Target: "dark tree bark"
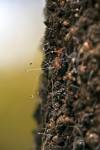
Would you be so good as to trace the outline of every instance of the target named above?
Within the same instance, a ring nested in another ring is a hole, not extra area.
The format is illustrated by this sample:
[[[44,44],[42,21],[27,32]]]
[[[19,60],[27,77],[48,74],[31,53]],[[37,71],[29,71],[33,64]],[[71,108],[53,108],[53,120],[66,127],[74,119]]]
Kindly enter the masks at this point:
[[[46,28],[43,45],[44,60],[42,64],[43,72],[42,77],[42,85],[40,88],[40,95],[42,99],[42,145],[40,149],[45,150],[100,150],[100,86],[100,0],[46,0],[45,16],[46,20],[45,21]]]

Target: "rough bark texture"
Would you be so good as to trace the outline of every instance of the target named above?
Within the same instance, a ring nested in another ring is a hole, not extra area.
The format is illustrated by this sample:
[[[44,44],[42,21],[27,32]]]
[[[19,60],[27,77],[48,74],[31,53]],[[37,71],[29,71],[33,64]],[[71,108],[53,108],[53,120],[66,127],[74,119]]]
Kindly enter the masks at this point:
[[[40,89],[40,95],[42,99],[42,127],[41,131],[42,139],[42,146],[38,150],[42,149],[43,150],[100,150],[100,1],[98,0],[46,0],[45,16],[46,20],[45,21],[46,29],[45,33],[43,46],[44,60],[42,64],[43,72],[42,77],[42,81]]]

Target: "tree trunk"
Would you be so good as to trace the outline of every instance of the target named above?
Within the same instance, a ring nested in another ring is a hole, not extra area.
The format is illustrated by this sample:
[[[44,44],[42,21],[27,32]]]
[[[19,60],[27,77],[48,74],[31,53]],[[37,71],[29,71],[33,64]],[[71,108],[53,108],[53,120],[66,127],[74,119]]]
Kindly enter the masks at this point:
[[[42,81],[40,89],[40,95],[42,99],[42,127],[41,131],[42,137],[42,144],[41,149],[44,150],[100,150],[100,86],[100,0],[47,0],[45,10],[45,22],[46,28],[43,45],[44,60],[42,64],[43,72],[42,77]]]

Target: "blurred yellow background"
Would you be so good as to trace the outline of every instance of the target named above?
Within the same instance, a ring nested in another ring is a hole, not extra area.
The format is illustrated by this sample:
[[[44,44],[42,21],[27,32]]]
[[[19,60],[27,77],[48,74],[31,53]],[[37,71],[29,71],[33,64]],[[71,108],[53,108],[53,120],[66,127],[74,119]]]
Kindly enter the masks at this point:
[[[38,91],[39,81],[41,70],[31,70],[34,68],[40,68],[41,63],[42,59],[42,53],[38,50],[41,43],[44,31],[43,19],[43,15],[42,13],[44,5],[44,2],[40,0],[1,0],[0,3],[0,150],[30,150],[34,149],[33,138],[32,133],[32,129],[36,127],[36,123],[32,117],[33,111],[35,110],[38,103]]]

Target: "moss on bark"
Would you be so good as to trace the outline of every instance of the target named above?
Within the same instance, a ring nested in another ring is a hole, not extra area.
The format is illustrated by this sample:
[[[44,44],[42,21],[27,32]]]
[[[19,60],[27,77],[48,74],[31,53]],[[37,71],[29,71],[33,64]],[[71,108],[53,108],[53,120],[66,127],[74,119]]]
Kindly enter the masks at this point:
[[[41,84],[40,91],[40,95],[42,99],[42,109],[41,107],[42,115],[42,122],[41,120],[42,128],[42,145],[40,149],[45,150],[99,150],[100,148],[100,91],[100,0],[47,0],[46,3],[45,12],[46,18],[45,22],[46,28],[43,45],[44,60],[42,64],[43,71]]]

